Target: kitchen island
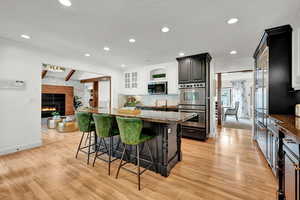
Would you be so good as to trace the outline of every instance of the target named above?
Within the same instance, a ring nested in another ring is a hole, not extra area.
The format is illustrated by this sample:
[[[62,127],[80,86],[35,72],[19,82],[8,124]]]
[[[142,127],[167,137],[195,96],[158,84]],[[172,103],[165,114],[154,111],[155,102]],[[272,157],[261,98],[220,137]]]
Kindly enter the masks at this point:
[[[189,113],[171,112],[159,111],[143,110],[138,114],[128,114],[120,113],[118,109],[90,109],[88,110],[84,110],[92,113],[107,114],[115,116],[129,117],[140,118],[143,122],[145,128],[150,128],[153,133],[157,136],[149,142],[149,145],[153,155],[155,164],[155,168],[149,170],[151,170],[161,174],[163,176],[167,177],[170,173],[171,169],[182,159],[181,146],[181,136],[180,123],[184,122],[196,116],[196,113]],[[121,159],[121,152],[124,146],[120,144],[119,135],[112,139],[116,141],[114,147],[114,156]],[[141,145],[140,157],[146,160],[150,160],[147,152],[147,148],[144,148],[144,145]],[[136,155],[135,148],[129,148],[129,154],[130,162],[134,163],[137,161],[133,157],[133,155]],[[141,161],[141,166],[146,167],[148,163]]]

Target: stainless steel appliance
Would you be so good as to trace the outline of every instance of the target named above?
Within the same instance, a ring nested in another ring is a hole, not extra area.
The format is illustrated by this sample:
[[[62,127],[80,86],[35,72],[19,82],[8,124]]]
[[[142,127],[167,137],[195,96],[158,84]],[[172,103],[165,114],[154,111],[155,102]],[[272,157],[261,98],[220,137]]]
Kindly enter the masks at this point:
[[[151,95],[157,95],[168,94],[168,86],[167,82],[152,82],[148,83],[148,93]]]
[[[180,93],[180,100],[179,104],[194,105],[206,105],[206,98],[205,87],[205,83],[192,83],[190,84],[181,84],[179,85]]]
[[[189,120],[188,122],[196,122],[194,123],[197,127],[198,126],[205,127],[205,118],[206,108],[205,106],[189,105],[179,105],[178,109],[179,109],[180,112],[195,113],[197,113],[197,116]],[[193,123],[189,123],[187,124],[191,124]],[[198,125],[195,124],[196,123],[198,123]]]
[[[182,136],[202,140],[206,140],[207,138],[209,124],[208,117],[208,112],[207,108],[208,108],[206,104],[208,99],[206,93],[205,83],[192,83],[188,84],[179,84],[180,93],[179,112],[183,112],[196,113],[197,116],[181,124],[182,132]]]

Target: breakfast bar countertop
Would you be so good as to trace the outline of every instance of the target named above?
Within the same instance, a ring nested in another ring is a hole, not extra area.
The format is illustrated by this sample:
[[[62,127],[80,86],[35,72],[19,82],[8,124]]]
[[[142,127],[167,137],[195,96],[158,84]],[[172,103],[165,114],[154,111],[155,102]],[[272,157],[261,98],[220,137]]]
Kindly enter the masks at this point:
[[[151,122],[164,123],[181,123],[186,121],[198,115],[195,113],[191,113],[173,112],[159,111],[147,110],[143,110],[138,114],[128,114],[120,113],[118,109],[114,108],[110,109],[112,110],[106,109],[96,108],[92,108],[90,109],[85,109],[80,111],[84,111],[91,112],[93,113],[108,114],[116,116],[128,117],[132,117],[139,118],[145,121]]]

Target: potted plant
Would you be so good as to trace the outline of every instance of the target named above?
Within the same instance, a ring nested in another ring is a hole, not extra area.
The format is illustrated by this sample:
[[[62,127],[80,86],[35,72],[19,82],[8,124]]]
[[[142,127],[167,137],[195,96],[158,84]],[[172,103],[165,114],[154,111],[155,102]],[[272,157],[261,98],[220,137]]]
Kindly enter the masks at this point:
[[[80,101],[81,97],[77,96],[74,96],[73,101],[73,105],[75,110],[76,110],[80,107],[84,105],[83,104],[81,100]]]
[[[128,97],[126,102],[124,106],[125,107],[135,107],[140,104],[140,101],[136,101],[138,100],[134,97],[130,96],[131,97]]]
[[[51,114],[54,120],[55,119],[60,119],[60,113],[56,111],[54,112],[51,113]]]

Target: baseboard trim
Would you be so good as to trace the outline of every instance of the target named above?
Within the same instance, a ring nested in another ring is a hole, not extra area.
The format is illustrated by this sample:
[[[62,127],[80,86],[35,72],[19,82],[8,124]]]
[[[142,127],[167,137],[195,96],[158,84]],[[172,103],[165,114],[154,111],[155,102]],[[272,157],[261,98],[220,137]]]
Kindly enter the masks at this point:
[[[13,146],[0,149],[0,155],[5,155],[15,153],[17,152],[26,150],[34,148],[39,147],[42,145],[42,141],[40,141],[33,143],[29,144],[25,144]]]

